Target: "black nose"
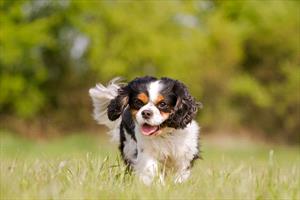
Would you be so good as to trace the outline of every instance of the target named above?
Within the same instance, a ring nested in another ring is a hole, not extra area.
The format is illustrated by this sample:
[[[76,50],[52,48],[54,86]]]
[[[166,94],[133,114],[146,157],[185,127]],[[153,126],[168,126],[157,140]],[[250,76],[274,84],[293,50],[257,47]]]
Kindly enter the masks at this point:
[[[141,111],[143,112],[141,113],[143,118],[145,119],[149,119],[153,114],[154,113],[150,110],[143,110],[145,111]]]

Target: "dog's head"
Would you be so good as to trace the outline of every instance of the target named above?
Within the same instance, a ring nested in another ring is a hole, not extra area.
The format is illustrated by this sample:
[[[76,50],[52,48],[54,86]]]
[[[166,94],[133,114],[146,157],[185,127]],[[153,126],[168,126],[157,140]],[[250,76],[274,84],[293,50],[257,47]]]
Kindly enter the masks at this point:
[[[178,129],[183,129],[189,124],[196,115],[199,105],[190,94],[186,86],[177,80],[166,78],[157,79],[153,77],[145,77],[137,78],[118,90],[118,94],[116,98],[112,100],[108,106],[108,117],[111,121],[118,119],[128,105],[132,115],[142,134],[148,136],[161,134],[163,129],[167,127]]]

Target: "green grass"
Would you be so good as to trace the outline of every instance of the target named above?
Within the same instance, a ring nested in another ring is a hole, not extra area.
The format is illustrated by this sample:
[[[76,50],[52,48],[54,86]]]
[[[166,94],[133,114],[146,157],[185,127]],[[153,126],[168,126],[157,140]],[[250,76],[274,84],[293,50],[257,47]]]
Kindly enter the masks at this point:
[[[132,175],[125,173],[125,168],[118,156],[117,146],[109,143],[107,137],[98,137],[86,134],[80,134],[46,142],[44,141],[39,142],[22,139],[6,132],[0,131],[1,158],[0,191],[0,199],[300,199],[300,157],[298,148],[257,144],[243,141],[234,142],[230,145],[217,145],[209,140],[202,139],[203,160],[198,161],[193,169],[191,178],[186,183],[174,185],[171,180],[167,180],[166,185],[154,184],[150,187],[144,186]]]

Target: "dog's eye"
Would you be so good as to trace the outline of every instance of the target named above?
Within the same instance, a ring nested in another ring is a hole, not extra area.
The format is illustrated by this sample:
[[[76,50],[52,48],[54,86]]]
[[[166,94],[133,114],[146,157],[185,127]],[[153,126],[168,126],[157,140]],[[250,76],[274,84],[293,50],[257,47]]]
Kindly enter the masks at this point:
[[[165,109],[169,106],[164,102],[159,102],[161,103],[157,103],[159,104],[157,105],[159,109]]]
[[[144,104],[140,99],[137,98],[136,97],[133,101],[134,106],[138,108],[139,108],[145,105]]]

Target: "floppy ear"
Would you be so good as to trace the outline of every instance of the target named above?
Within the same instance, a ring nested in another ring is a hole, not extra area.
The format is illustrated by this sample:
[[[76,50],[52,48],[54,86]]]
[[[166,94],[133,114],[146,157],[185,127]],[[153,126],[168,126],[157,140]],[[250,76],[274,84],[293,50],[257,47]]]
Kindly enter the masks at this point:
[[[196,115],[198,108],[201,104],[195,101],[195,100],[190,94],[186,86],[182,83],[176,80],[174,80],[173,92],[174,92],[177,98],[175,107],[174,108],[174,112],[172,113],[167,121],[167,125],[176,129],[181,128],[185,128],[193,119]]]
[[[116,99],[111,100],[107,108],[107,112],[109,120],[113,121],[119,118],[121,114],[122,114],[124,110],[127,106],[129,101],[129,96],[128,87],[126,86],[124,87],[123,87],[118,90],[118,95],[114,98]]]

